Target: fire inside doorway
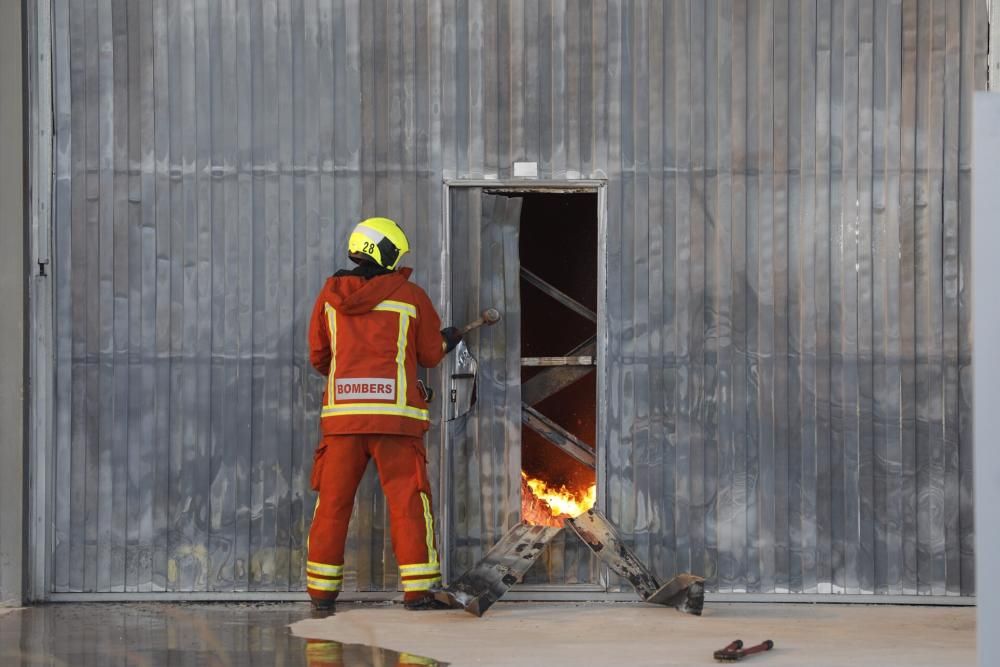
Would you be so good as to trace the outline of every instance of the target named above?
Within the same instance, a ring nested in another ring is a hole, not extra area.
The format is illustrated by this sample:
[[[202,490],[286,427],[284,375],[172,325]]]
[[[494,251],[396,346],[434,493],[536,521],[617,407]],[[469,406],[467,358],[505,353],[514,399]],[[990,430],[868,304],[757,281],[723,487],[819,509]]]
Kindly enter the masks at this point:
[[[504,313],[500,324],[472,331],[449,362],[446,411],[449,421],[444,434],[444,485],[450,497],[444,524],[448,573],[453,579],[473,565],[514,523],[524,520],[533,525],[561,528],[563,519],[589,510],[597,500],[598,364],[598,311],[602,309],[598,281],[601,248],[599,227],[600,183],[518,187],[488,186],[452,186],[449,193],[450,314],[456,322],[470,322],[489,307]],[[582,587],[602,591],[598,560],[577,540],[559,534],[524,581],[534,586]],[[477,363],[478,373],[458,363],[462,358]]]
[[[682,573],[662,585],[620,538],[614,525],[597,510],[598,419],[599,197],[596,192],[521,191],[471,188],[451,198],[452,280],[453,310],[468,320],[485,307],[496,307],[506,315],[500,325],[480,330],[460,345],[451,374],[448,451],[454,485],[445,484],[453,497],[456,562],[463,573],[437,594],[439,600],[480,616],[514,584],[583,586],[596,591],[605,589],[598,561],[630,583],[643,600],[700,614],[703,597],[702,577]],[[473,382],[477,399],[474,409],[457,397],[468,394]],[[474,563],[470,558],[478,545],[489,550]]]
[[[528,524],[561,528],[565,519],[575,517],[594,507],[597,497],[596,473],[597,377],[596,367],[598,243],[597,193],[532,193],[522,195],[519,236],[521,323],[521,520]],[[596,559],[581,543],[560,533],[554,539],[522,581],[530,585],[597,583]]]
[[[597,286],[597,195],[589,192],[571,195],[535,193],[522,196],[520,247],[522,444],[522,519],[530,524],[561,527],[563,519],[577,516],[594,506],[597,492],[594,449],[597,415],[596,386]]]

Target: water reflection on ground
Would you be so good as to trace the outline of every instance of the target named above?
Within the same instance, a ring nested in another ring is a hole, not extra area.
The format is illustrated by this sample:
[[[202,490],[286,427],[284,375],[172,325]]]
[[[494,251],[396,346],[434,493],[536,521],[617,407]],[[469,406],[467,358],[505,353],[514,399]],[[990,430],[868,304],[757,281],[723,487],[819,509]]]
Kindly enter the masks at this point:
[[[448,664],[433,659],[406,653],[400,653],[381,648],[321,640],[309,640],[305,649],[306,663],[309,667],[358,667],[362,666],[379,667],[418,667],[423,666],[442,667]]]
[[[382,648],[319,640],[307,640],[292,635],[286,626],[309,616],[308,605],[304,603],[236,604],[61,603],[27,608],[0,616],[0,666],[36,665],[113,667],[119,666],[155,667],[161,665],[202,665],[211,666],[274,665],[320,667],[442,666],[446,664],[425,657],[399,653]]]

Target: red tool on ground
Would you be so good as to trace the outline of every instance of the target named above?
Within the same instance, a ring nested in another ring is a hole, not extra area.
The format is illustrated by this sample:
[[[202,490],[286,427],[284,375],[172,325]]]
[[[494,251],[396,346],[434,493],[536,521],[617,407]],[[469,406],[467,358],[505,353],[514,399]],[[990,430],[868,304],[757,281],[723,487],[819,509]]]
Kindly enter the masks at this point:
[[[743,647],[743,643],[741,639],[736,639],[724,648],[714,652],[714,657],[717,659],[724,659],[720,657],[723,654],[729,654],[737,651]]]
[[[747,656],[771,650],[774,645],[773,640],[767,640],[755,646],[744,648],[742,640],[736,639],[724,648],[714,652],[713,657],[717,660],[727,662],[734,662],[742,659]]]

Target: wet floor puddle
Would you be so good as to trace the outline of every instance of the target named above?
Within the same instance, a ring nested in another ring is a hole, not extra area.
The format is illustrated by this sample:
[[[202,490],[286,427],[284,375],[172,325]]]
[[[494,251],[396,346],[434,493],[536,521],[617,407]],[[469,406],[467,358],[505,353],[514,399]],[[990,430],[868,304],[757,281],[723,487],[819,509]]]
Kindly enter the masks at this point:
[[[432,658],[397,652],[378,647],[304,638],[292,634],[288,625],[308,617],[308,606],[302,603],[282,604],[253,604],[71,603],[29,607],[0,616],[0,665],[7,667],[38,665],[85,667],[157,667],[161,665],[184,665],[216,667],[234,667],[246,665],[280,665],[287,667],[421,667],[447,665]]]
[[[305,649],[306,665],[311,667],[444,667],[449,664],[431,658],[405,653],[401,653],[382,648],[357,644],[346,644],[334,641],[325,640],[305,639],[306,645]]]

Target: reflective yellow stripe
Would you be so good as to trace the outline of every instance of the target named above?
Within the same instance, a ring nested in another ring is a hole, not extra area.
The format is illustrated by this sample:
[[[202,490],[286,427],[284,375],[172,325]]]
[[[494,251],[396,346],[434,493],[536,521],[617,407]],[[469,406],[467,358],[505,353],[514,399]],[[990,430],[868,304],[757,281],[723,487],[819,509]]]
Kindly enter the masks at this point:
[[[329,591],[339,591],[341,587],[341,579],[336,579],[330,580],[311,577],[307,577],[307,587],[315,589]]]
[[[315,521],[315,517],[320,505],[320,497],[321,496],[317,495],[316,503],[315,503],[313,515],[313,521]],[[309,548],[309,535],[307,532],[306,539],[306,547],[307,555]]]
[[[402,588],[404,592],[423,591],[429,590],[433,586],[440,583],[440,576],[430,578],[411,580],[402,581]]]
[[[424,492],[420,492],[424,512],[425,528],[425,536],[429,563],[439,563],[437,551],[434,547],[434,538],[433,517],[431,511],[430,504],[428,496]]]
[[[336,365],[336,310],[328,304],[326,304],[326,310],[330,344],[331,358],[327,386],[327,403],[325,407],[332,407],[335,403],[335,398],[336,394],[334,381]]]
[[[399,566],[400,577],[407,577],[419,575],[436,575],[440,576],[440,567],[439,563],[434,562],[432,563],[407,565]]]
[[[400,653],[398,660],[398,664],[409,665],[417,665],[433,667],[440,664],[439,662],[433,659],[406,653]]]
[[[376,306],[373,310],[391,311],[399,314],[396,363],[397,367],[397,382],[396,405],[398,409],[407,410],[407,379],[405,363],[408,338],[409,318],[416,318],[416,308],[411,304],[399,301],[385,300]]]
[[[323,659],[331,661],[340,661],[343,652],[341,643],[337,642],[315,642],[311,641],[307,644],[306,651],[308,658],[317,659]],[[415,664],[424,664],[422,663],[412,663]]]
[[[335,406],[324,407],[321,417],[353,415],[392,415],[421,420],[429,420],[429,411],[408,406],[386,405],[360,403],[342,404]]]
[[[417,314],[415,306],[411,304],[403,302],[391,300],[386,300],[381,302],[373,308],[373,310],[380,311],[389,311],[401,313],[411,318],[416,318]]]
[[[407,382],[405,362],[406,358],[407,338],[409,322],[409,318],[400,314],[397,347],[397,383],[398,387],[396,403],[397,407],[404,408],[407,406]]]
[[[310,561],[307,561],[307,573],[337,577],[341,576],[343,572],[343,565],[327,565]]]

